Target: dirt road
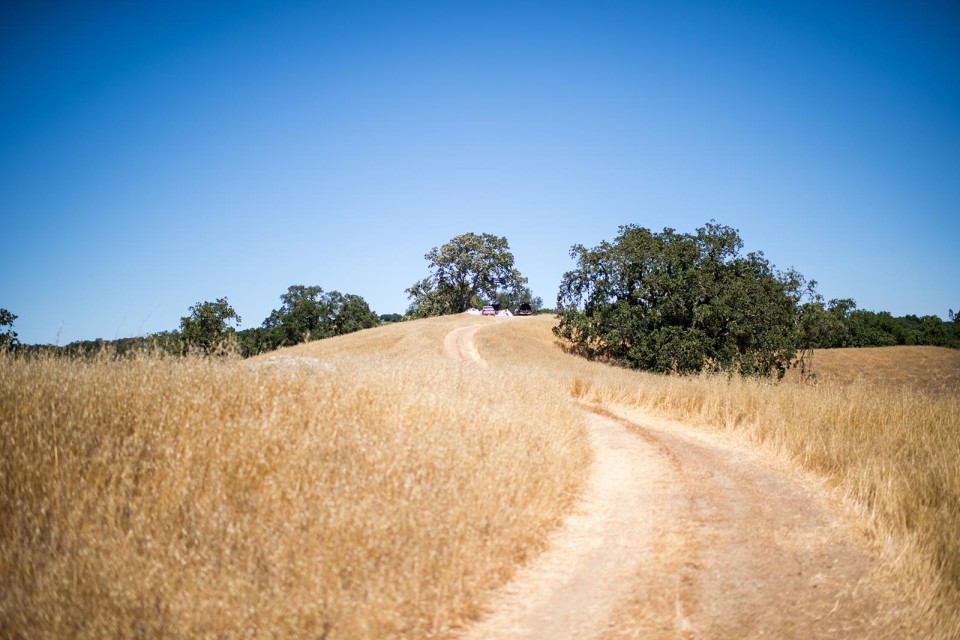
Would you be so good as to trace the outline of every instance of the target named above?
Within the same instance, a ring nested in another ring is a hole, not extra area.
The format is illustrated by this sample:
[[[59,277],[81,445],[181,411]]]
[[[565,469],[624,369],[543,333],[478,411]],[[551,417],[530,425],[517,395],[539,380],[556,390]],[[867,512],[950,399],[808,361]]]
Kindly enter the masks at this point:
[[[908,625],[909,612],[852,524],[815,481],[781,469],[766,458],[722,438],[639,412],[611,412],[585,405],[584,411],[596,457],[595,468],[578,508],[554,534],[546,552],[518,571],[513,581],[492,598],[490,615],[463,633],[464,639],[661,638],[899,638],[919,635]],[[453,330],[444,341],[449,357],[487,366],[472,339],[484,325],[471,325]]]

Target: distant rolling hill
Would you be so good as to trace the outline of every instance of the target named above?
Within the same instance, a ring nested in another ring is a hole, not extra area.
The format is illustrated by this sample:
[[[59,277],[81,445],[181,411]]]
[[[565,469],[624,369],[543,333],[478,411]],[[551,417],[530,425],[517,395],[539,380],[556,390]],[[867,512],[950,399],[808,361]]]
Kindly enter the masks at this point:
[[[895,346],[890,347],[823,349],[814,351],[812,370],[818,381],[847,384],[857,382],[876,385],[913,388],[919,390],[938,393],[960,393],[960,350],[929,346]],[[791,370],[787,379],[799,379],[798,371]]]

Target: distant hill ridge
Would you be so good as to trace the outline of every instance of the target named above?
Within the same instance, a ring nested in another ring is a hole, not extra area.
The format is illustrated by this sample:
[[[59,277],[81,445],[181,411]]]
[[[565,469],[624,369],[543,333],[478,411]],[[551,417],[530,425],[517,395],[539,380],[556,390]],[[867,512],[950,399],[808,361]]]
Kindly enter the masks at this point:
[[[857,382],[885,386],[913,388],[919,390],[940,393],[960,393],[960,351],[943,347],[929,346],[891,346],[887,347],[872,347],[820,349],[814,351],[812,368],[817,380],[850,384]],[[799,379],[799,373],[794,369],[788,373],[787,379]]]

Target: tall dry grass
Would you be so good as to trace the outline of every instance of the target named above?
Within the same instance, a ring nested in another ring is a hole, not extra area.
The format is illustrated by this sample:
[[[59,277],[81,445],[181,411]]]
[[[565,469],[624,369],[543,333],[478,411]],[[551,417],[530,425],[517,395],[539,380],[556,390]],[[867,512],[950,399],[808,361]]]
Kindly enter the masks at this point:
[[[143,357],[120,361],[0,360],[0,637],[204,636],[437,637],[477,612],[484,591],[506,580],[518,562],[542,546],[544,535],[572,503],[590,460],[583,426],[565,399],[641,408],[736,434],[821,474],[860,508],[875,535],[901,551],[898,568],[913,577],[917,606],[926,608],[939,637],[960,637],[960,410],[958,394],[864,384],[802,386],[717,377],[673,378],[626,371],[568,356],[553,342],[550,317],[510,320],[444,318],[392,326],[305,345],[249,361]],[[477,336],[480,352],[497,366],[484,369],[444,358],[443,335],[467,321],[490,325]]]
[[[816,350],[807,366],[817,381],[834,385],[844,385],[855,383],[860,386],[869,386],[920,391],[926,394],[960,395],[960,350],[931,346],[895,346],[891,347],[845,348]],[[800,381],[800,370],[794,369],[787,373],[787,381]]]
[[[478,334],[480,349],[496,362],[535,362],[564,379],[572,394],[583,401],[612,407],[636,407],[707,428],[722,429],[758,446],[762,446],[822,476],[861,511],[866,526],[880,542],[888,544],[886,560],[911,583],[917,607],[925,610],[935,637],[960,638],[960,389],[943,387],[944,378],[920,385],[914,383],[895,386],[869,378],[870,366],[861,367],[861,379],[803,385],[718,376],[689,377],[661,376],[624,370],[570,356],[560,349],[550,332],[554,320],[540,317]],[[877,358],[872,349],[864,355]]]
[[[226,637],[247,636],[353,638],[436,637],[477,612],[484,591],[505,581],[519,562],[542,546],[545,534],[571,505],[591,458],[582,423],[566,401],[566,390],[540,373],[514,376],[444,359],[441,337],[461,319],[437,319],[371,330],[248,361],[149,357],[88,362],[0,357],[0,637]]]

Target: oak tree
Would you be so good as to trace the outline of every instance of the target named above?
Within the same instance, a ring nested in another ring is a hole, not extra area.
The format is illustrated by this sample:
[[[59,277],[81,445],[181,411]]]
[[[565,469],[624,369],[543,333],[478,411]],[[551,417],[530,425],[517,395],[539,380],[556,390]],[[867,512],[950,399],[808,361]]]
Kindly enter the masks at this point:
[[[669,227],[658,234],[637,225],[622,226],[616,240],[588,249],[579,244],[570,249],[577,266],[564,275],[557,300],[559,324],[553,331],[585,356],[608,360],[629,367],[659,372],[735,371],[744,374],[782,376],[796,354],[799,337],[800,302],[809,289],[804,278],[794,271],[778,272],[759,252],[741,255],[742,241],[737,230],[711,222],[692,233],[679,233]]]
[[[235,331],[233,324],[239,326],[241,318],[229,303],[226,297],[210,302],[199,302],[189,308],[190,314],[181,318],[180,331],[183,341],[192,347],[208,353],[225,344]]]
[[[458,313],[470,308],[503,300],[509,303],[515,300],[518,305],[522,296],[531,296],[526,286],[527,281],[514,266],[514,258],[506,238],[487,234],[466,233],[455,237],[440,247],[434,247],[424,256],[430,263],[430,274],[405,291],[412,300],[406,315],[413,317],[424,317]]]

